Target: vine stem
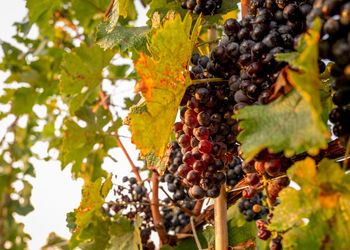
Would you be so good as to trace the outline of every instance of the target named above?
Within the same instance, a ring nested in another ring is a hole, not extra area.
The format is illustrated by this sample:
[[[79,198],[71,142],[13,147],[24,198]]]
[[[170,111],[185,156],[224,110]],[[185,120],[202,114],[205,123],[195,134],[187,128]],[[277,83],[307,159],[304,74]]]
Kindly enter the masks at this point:
[[[249,11],[248,12],[249,8],[250,0],[241,0],[242,17],[243,18],[247,15]]]
[[[198,248],[198,250],[202,250],[202,248],[199,241],[195,227],[194,221],[194,217],[192,215],[190,218],[190,221],[192,229],[193,234],[196,244]]]
[[[159,185],[158,174],[154,171],[152,174],[152,194],[151,208],[154,226],[158,233],[160,240],[160,246],[158,247],[162,247],[163,245],[168,243],[169,239],[164,226],[162,222],[162,218],[159,210],[159,206],[152,205],[153,204],[157,204],[159,203],[158,192]]]
[[[218,250],[227,250],[228,248],[228,239],[227,218],[227,209],[226,190],[226,186],[224,183],[221,187],[221,189],[219,197],[215,199],[214,203],[214,207],[215,235],[215,249]]]

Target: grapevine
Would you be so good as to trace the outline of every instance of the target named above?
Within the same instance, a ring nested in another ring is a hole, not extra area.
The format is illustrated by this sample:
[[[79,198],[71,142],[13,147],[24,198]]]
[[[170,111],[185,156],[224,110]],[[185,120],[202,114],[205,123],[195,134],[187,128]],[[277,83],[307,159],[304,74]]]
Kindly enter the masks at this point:
[[[0,95],[1,122],[4,126],[0,141],[0,249],[33,249],[29,226],[20,222],[21,217],[38,210],[30,201],[32,189],[36,187],[33,178],[42,178],[40,164],[60,163],[61,169],[69,169],[74,180],[80,179],[82,184],[80,205],[66,216],[69,240],[50,232],[44,249],[217,249],[348,249],[350,245],[349,207],[350,99],[350,2],[346,0],[249,0],[236,1],[218,0],[154,0],[137,2],[132,0],[44,1],[26,0],[27,17],[15,24],[14,45],[1,40],[2,55],[0,68],[5,74]],[[37,32],[30,32],[34,26]]]

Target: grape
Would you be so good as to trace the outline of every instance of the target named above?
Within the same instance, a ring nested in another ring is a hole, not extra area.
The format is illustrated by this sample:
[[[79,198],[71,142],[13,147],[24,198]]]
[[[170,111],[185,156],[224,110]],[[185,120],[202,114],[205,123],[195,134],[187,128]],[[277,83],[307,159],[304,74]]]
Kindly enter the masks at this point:
[[[192,184],[199,184],[200,178],[200,176],[197,171],[193,170],[192,170],[189,172],[188,173],[186,177],[187,181]]]
[[[208,191],[206,193],[207,196],[211,198],[215,198],[219,196],[220,194],[220,188],[218,186],[214,185],[212,188],[208,189]]]
[[[199,127],[194,129],[194,134],[197,140],[201,141],[202,140],[207,140],[209,138],[210,132],[208,128],[203,126],[201,126]]]
[[[280,239],[279,238],[275,238],[271,240],[269,244],[270,250],[281,250],[282,248],[282,244]]]
[[[249,188],[244,189],[242,193],[243,198],[248,199],[250,199],[254,197],[256,193],[256,190],[252,188],[249,187]]]
[[[276,176],[280,173],[281,165],[278,159],[273,159],[273,160],[266,162],[265,161],[264,167],[267,173],[271,176]]]
[[[260,220],[267,212],[268,214],[268,210],[262,207],[262,193],[258,193],[253,197],[248,199],[243,197],[239,203],[238,204],[239,211],[244,215],[245,215],[246,220],[249,221],[255,220],[262,221]],[[258,226],[258,221],[257,224]]]
[[[198,148],[199,146],[199,151],[202,153],[210,153],[212,150],[212,144],[207,140],[201,140],[199,143]]]
[[[190,170],[191,170],[191,166],[190,168],[187,164],[183,164],[181,165],[180,165],[177,171],[177,173],[180,177],[185,178]]]
[[[254,173],[250,173],[252,174],[248,174],[245,180],[248,185],[253,186],[258,185],[256,184],[260,183],[260,179],[258,174]]]
[[[193,169],[199,173],[201,173],[205,171],[207,166],[206,167],[206,163],[205,162],[201,160],[197,160],[193,165]]]
[[[205,192],[200,186],[196,185],[192,186],[194,187],[191,187],[189,192],[190,196],[191,196],[196,199],[200,199],[204,198],[205,194]]]
[[[266,239],[270,238],[271,234],[271,231],[264,229],[265,230],[260,230],[258,233],[258,237],[263,240],[268,240]]]

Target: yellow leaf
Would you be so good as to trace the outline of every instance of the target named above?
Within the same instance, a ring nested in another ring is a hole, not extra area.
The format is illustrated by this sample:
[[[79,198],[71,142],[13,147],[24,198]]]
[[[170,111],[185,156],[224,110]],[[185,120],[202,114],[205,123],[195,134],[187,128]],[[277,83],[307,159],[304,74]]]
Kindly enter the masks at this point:
[[[161,157],[165,154],[167,145],[171,134],[172,126],[175,120],[180,102],[186,89],[191,83],[187,70],[190,58],[200,30],[200,17],[196,22],[191,33],[192,18],[187,14],[183,21],[180,15],[176,15],[174,19],[165,21],[164,24],[154,31],[150,41],[149,49],[152,57],[141,53],[139,58],[135,63],[135,67],[137,71],[141,76],[141,80],[136,84],[135,90],[142,93],[145,101],[140,105],[132,109],[127,118],[127,124],[129,124],[132,132],[132,141],[144,156],[150,153],[155,153],[156,156]]]

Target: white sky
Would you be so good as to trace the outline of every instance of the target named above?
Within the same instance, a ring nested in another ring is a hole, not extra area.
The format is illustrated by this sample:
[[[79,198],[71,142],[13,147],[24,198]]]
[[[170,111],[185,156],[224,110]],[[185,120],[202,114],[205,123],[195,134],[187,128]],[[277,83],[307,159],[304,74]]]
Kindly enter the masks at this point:
[[[29,249],[37,250],[45,244],[48,234],[53,231],[62,237],[69,238],[70,234],[66,226],[66,214],[79,206],[81,195],[82,180],[75,181],[71,179],[70,168],[61,171],[60,163],[56,161],[47,162],[33,159],[32,162],[35,167],[36,174],[36,178],[30,178],[33,188],[31,200],[35,210],[25,217],[16,216],[17,219],[25,224],[25,231],[31,235],[32,239],[29,243]],[[15,33],[15,28],[11,25],[17,21],[21,21],[26,15],[25,0],[0,0],[0,40],[10,42],[16,44],[11,38]],[[108,158],[102,168],[119,176],[120,178],[125,175],[130,175],[130,166],[121,149],[117,148],[109,153],[119,160],[117,164]],[[121,81],[116,89],[110,90],[108,82],[102,84],[107,91],[112,91],[114,103],[120,106],[124,106],[122,98],[133,95],[134,84],[129,82]],[[137,162],[138,153],[129,138],[121,138],[131,157],[134,161],[136,165],[141,166],[143,162]],[[41,156],[46,156],[47,143],[37,143],[32,149]],[[137,8],[143,17],[135,23],[139,26],[145,24],[145,16],[146,10],[143,9],[137,0]],[[4,121],[0,123],[0,137],[1,139],[6,127],[11,121]],[[7,74],[0,72],[0,95],[4,86],[3,82],[6,78]],[[130,136],[128,128],[124,126],[120,131],[120,135]],[[118,109],[119,115],[123,118],[126,116],[127,112]],[[117,59],[115,63],[126,63],[126,61]],[[7,107],[1,106],[0,110]],[[2,56],[2,52],[0,52],[0,59]]]

